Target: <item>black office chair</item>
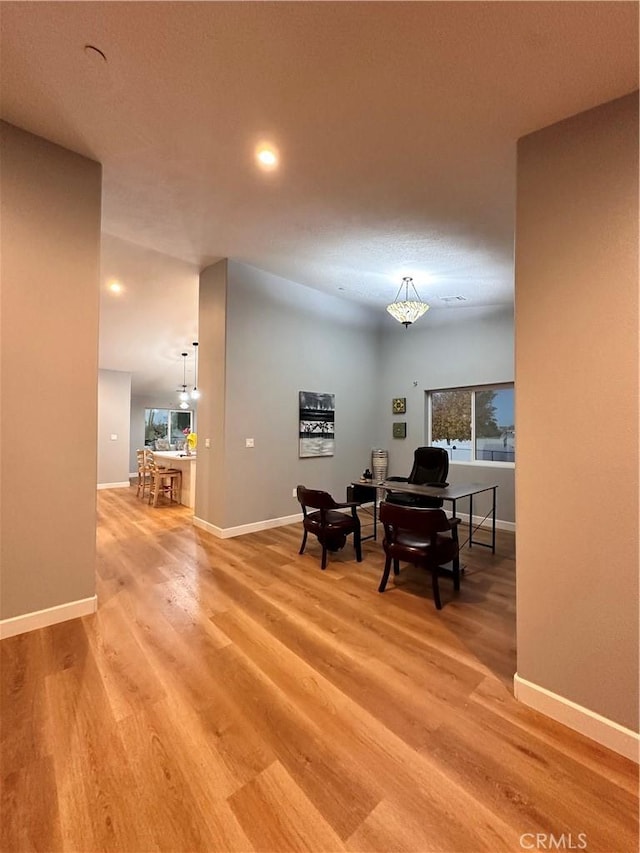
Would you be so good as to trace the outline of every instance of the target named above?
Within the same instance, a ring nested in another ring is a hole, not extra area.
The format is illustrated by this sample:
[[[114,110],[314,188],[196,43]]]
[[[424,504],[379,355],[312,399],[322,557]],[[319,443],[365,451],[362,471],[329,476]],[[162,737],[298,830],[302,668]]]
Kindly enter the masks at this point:
[[[358,503],[354,501],[337,503],[328,492],[308,489],[301,484],[297,488],[297,497],[303,512],[303,537],[299,553],[303,553],[306,545],[308,532],[316,535],[322,548],[321,569],[325,570],[327,563],[327,552],[334,552],[344,547],[348,535],[353,533],[353,543],[358,563],[362,561],[360,521],[356,511]],[[350,508],[352,513],[346,514],[338,510]],[[315,512],[308,512],[309,508]]]
[[[448,485],[446,481],[449,467],[449,457],[447,451],[443,448],[426,446],[415,449],[413,468],[408,478],[398,477],[388,477],[387,481],[403,482],[408,484],[444,487]],[[443,504],[442,500],[434,497],[418,496],[400,492],[390,491],[385,498],[387,503],[403,506],[428,509],[441,508]]]
[[[427,510],[396,506],[383,502],[380,507],[380,516],[385,532],[383,547],[386,556],[384,569],[378,592],[384,592],[389,577],[392,563],[395,576],[399,574],[399,565],[400,559],[431,571],[434,601],[437,609],[442,609],[439,587],[440,566],[451,561],[454,589],[457,593],[460,588],[460,576],[459,549],[457,527],[460,519],[454,518],[448,519],[443,510]]]

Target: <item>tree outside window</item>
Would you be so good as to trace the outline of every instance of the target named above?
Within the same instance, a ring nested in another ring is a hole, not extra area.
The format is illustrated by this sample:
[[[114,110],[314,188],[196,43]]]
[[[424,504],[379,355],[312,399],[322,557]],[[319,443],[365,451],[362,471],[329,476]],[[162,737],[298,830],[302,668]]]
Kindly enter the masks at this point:
[[[467,390],[454,390],[431,393],[432,406],[432,426],[431,430],[432,442],[445,441],[449,446],[455,441],[471,441],[471,393]]]
[[[453,461],[515,462],[514,387],[510,386],[452,389],[437,391],[429,393],[431,433],[428,440],[431,445],[445,447]]]

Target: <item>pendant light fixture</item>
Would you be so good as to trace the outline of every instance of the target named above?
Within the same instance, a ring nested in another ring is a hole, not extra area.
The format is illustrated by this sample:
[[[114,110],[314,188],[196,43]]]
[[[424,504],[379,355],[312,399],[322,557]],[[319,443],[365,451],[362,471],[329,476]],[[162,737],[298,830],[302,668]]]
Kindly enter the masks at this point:
[[[387,311],[406,328],[426,313],[430,306],[421,300],[413,283],[413,279],[406,275],[402,280],[399,290],[394,301],[386,307]],[[409,289],[411,286],[413,293],[410,299]],[[400,298],[404,287],[404,299]],[[415,299],[412,297],[415,293]]]
[[[179,405],[180,409],[188,409],[189,405],[189,395],[187,391],[186,374],[186,359],[188,356],[188,352],[182,352],[181,355],[183,358],[183,381],[181,389],[179,392],[179,398],[180,402]]]
[[[198,342],[196,341],[192,344],[194,348],[194,360],[195,364],[194,369],[194,386],[192,390],[190,395],[192,400],[197,400],[201,397],[201,393],[197,386],[198,372]]]

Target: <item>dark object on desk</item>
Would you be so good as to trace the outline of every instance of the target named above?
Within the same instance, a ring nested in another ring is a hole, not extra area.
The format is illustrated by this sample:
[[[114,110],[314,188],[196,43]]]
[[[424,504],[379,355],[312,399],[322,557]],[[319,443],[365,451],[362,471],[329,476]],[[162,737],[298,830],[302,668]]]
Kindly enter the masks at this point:
[[[368,467],[363,473],[362,478],[362,479],[367,480],[372,480],[372,473]]]
[[[427,446],[417,448],[414,453],[414,461],[412,470],[408,478],[396,477],[388,477],[386,482],[401,482],[416,485],[424,485],[442,487],[447,487],[446,479],[449,467],[449,459],[447,451],[441,448]],[[444,502],[439,498],[427,496],[420,496],[399,492],[390,491],[385,501],[396,505],[420,508],[441,508]]]
[[[308,489],[300,484],[297,488],[297,497],[302,507],[303,515],[303,537],[299,553],[304,553],[308,532],[316,535],[322,548],[321,570],[325,570],[327,563],[327,553],[337,551],[344,547],[348,535],[353,534],[353,542],[358,562],[362,562],[360,521],[356,510],[357,502],[353,501],[337,503],[328,492]],[[344,508],[351,508],[351,515],[338,511]]]
[[[346,494],[347,502],[354,502],[359,505],[365,503],[372,502],[375,497],[375,491],[373,491],[370,484],[373,481],[363,478],[363,484],[353,483],[347,487]]]
[[[383,543],[386,559],[382,578],[379,587],[379,592],[384,592],[389,577],[392,560],[395,575],[399,575],[399,561],[403,560],[431,571],[433,593],[436,609],[442,609],[439,587],[439,567],[443,564],[452,561],[454,590],[459,592],[460,586],[459,546],[457,527],[459,523],[459,518],[448,519],[443,510],[429,510],[395,506],[384,501],[380,506],[380,516],[385,532]]]

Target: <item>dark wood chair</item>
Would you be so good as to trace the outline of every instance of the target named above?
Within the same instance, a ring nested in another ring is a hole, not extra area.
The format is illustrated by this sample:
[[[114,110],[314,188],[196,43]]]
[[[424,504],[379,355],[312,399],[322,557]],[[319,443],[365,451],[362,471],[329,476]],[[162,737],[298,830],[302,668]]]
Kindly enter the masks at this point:
[[[362,561],[360,521],[356,510],[358,503],[354,501],[337,503],[328,492],[308,489],[300,484],[297,488],[297,497],[303,511],[303,538],[299,553],[303,553],[306,545],[308,533],[312,533],[317,537],[322,549],[321,570],[326,569],[328,552],[335,552],[344,547],[348,535],[353,534],[353,543],[358,563]],[[339,510],[348,508],[352,509],[350,515]]]
[[[443,487],[449,485],[446,481],[449,468],[449,457],[447,451],[443,448],[426,446],[416,448],[414,455],[414,462],[409,477],[388,476],[387,481],[401,482],[416,485]],[[425,496],[419,496],[406,493],[390,491],[385,498],[387,502],[402,506],[429,508],[441,508],[444,502],[437,497]]]
[[[431,571],[434,600],[436,608],[442,609],[439,586],[439,566],[452,561],[454,590],[459,591],[460,585],[459,545],[457,527],[460,520],[456,518],[449,519],[444,511],[439,509],[423,509],[397,506],[384,501],[380,507],[380,519],[384,527],[383,547],[386,557],[384,571],[379,587],[379,592],[384,592],[389,577],[392,561],[395,575],[399,575],[399,565],[400,559]]]

